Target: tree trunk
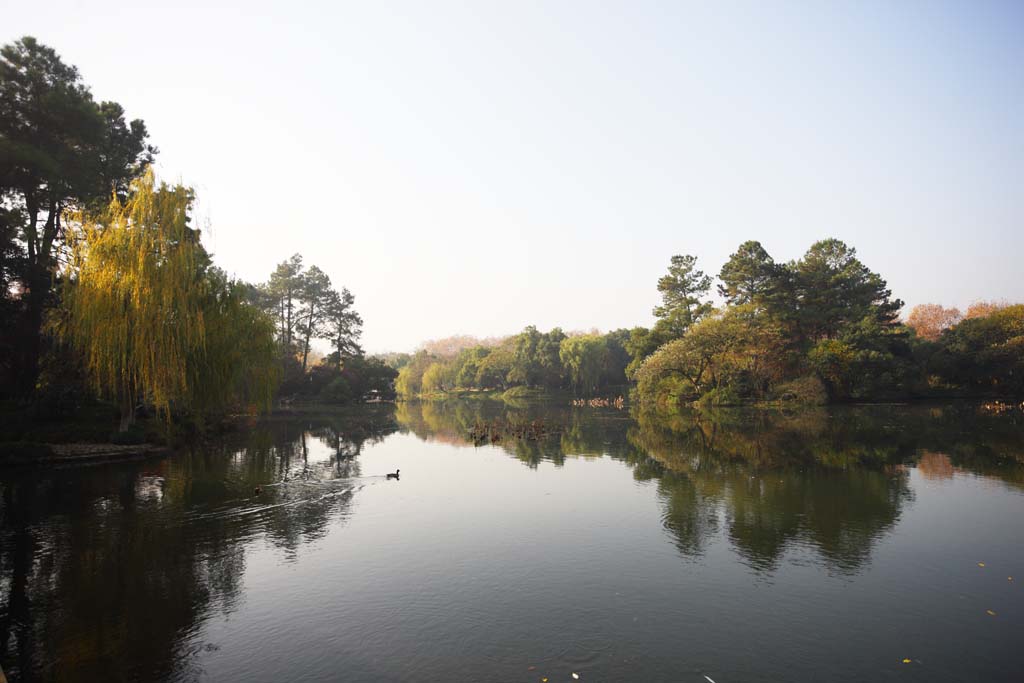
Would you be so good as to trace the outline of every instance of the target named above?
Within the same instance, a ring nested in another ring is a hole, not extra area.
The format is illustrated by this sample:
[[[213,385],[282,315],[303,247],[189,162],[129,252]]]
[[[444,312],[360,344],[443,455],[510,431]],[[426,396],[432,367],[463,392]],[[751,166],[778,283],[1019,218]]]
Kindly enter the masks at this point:
[[[135,424],[135,406],[133,401],[121,400],[120,412],[119,433],[126,433]]]
[[[50,199],[49,214],[43,227],[42,241],[37,238],[38,207],[34,197],[29,207],[30,217],[29,233],[27,237],[29,258],[26,265],[25,280],[29,290],[25,299],[26,306],[19,336],[25,341],[21,345],[21,361],[17,379],[17,393],[22,397],[29,397],[34,393],[39,373],[40,358],[42,351],[43,322],[45,309],[52,285],[51,256],[52,246],[59,226],[57,201]]]
[[[286,323],[285,336],[287,353],[291,354],[292,338],[292,293],[289,289],[286,294],[285,308],[286,312]]]
[[[137,394],[135,390],[131,388],[130,382],[127,387],[123,387],[119,396],[120,415],[119,430],[120,433],[126,433],[135,423],[135,411],[137,400],[136,401]]]
[[[306,335],[305,333],[304,344],[302,366],[302,372],[305,373],[307,368],[307,363],[310,347],[310,340],[313,329],[313,325],[315,310],[315,304],[311,303],[310,306],[310,313],[307,322]]]
[[[20,370],[18,374],[18,394],[23,397],[29,397],[34,392],[39,372],[39,364],[42,348],[42,332],[45,303],[49,289],[48,274],[43,272],[36,264],[29,264],[28,293],[19,336],[22,338]]]

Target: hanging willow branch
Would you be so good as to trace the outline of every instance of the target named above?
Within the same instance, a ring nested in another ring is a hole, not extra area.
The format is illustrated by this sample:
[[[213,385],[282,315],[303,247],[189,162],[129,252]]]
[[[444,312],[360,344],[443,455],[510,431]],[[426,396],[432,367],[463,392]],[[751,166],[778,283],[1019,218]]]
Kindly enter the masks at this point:
[[[101,393],[117,398],[122,410],[122,431],[131,423],[139,398],[149,399],[166,418],[173,403],[187,409],[208,409],[237,397],[268,404],[276,381],[271,324],[248,307],[220,271],[211,267],[196,230],[189,228],[189,214],[194,199],[193,190],[180,186],[157,185],[151,170],[133,184],[129,199],[122,204],[115,198],[101,214],[74,216],[81,227],[69,241],[71,257],[66,270],[63,314],[56,331],[83,354],[90,378]]]

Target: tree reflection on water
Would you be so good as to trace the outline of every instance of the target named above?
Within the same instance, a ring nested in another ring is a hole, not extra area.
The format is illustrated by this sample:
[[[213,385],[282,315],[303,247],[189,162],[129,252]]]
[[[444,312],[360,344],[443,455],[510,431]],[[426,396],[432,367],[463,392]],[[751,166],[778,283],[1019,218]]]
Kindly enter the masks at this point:
[[[908,466],[917,466],[927,476],[934,476],[940,458],[948,469],[995,477],[1014,486],[1024,486],[1024,448],[1019,441],[1020,419],[991,416],[970,405],[932,406],[872,406],[811,409],[794,413],[755,410],[685,411],[666,413],[643,411],[627,415],[618,410],[542,405],[508,406],[496,401],[401,403],[397,411],[398,424],[422,438],[472,446],[468,433],[477,425],[527,423],[542,419],[553,428],[542,438],[506,438],[495,445],[532,468],[545,461],[560,467],[566,458],[603,456],[628,462],[639,481],[655,480],[663,506],[663,522],[683,556],[699,556],[719,533],[725,532],[733,548],[753,569],[771,572],[789,549],[811,549],[836,573],[854,573],[869,560],[873,542],[896,524],[904,505],[912,499]]]
[[[115,670],[128,680],[192,679],[196,646],[190,637],[214,611],[229,613],[238,600],[245,568],[245,545],[255,538],[264,538],[288,554],[326,532],[328,520],[345,517],[358,487],[346,482],[359,474],[358,456],[364,445],[396,430],[392,411],[263,419],[219,441],[160,460],[106,466],[63,468],[6,474],[0,482],[2,506],[0,557],[3,585],[0,613],[0,648],[4,670],[15,680],[107,680]],[[267,483],[300,480],[303,486],[271,486]],[[265,486],[259,497],[253,494],[256,485]]]
[[[194,637],[213,615],[230,613],[240,602],[247,546],[257,539],[279,550],[287,561],[297,557],[304,545],[326,534],[332,523],[348,519],[360,487],[362,449],[399,430],[421,438],[471,449],[479,425],[542,423],[544,428],[528,436],[500,435],[493,447],[532,468],[579,458],[610,458],[627,464],[636,480],[655,486],[665,531],[683,558],[699,558],[722,539],[752,571],[770,576],[788,554],[810,553],[832,573],[855,574],[867,564],[877,541],[893,528],[914,495],[910,482],[913,468],[931,480],[969,473],[1024,489],[1024,456],[1020,416],[988,416],[967,405],[932,407],[852,407],[796,413],[741,411],[659,413],[532,403],[508,405],[496,400],[368,406],[354,411],[304,412],[255,420],[216,442],[162,459],[125,464],[2,473],[0,486],[0,658],[11,679],[102,679],[112,670],[131,680],[190,679],[200,675],[195,657],[208,647]]]

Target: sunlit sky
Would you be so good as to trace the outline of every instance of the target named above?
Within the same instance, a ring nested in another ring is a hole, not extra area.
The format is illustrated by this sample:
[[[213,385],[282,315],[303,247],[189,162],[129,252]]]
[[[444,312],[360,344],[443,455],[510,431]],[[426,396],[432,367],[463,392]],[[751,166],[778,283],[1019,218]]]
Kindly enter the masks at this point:
[[[228,272],[251,281],[264,281],[276,264],[297,251],[355,294],[368,351],[410,350],[423,340],[461,333],[488,336],[516,332],[526,325],[583,329],[651,324],[657,281],[674,253],[691,253],[713,274],[744,239],[759,239],[780,262],[797,258],[817,239],[834,236],[848,241],[908,305],[931,301],[962,307],[977,299],[1024,299],[1024,2],[761,3],[429,2],[218,3],[30,2],[2,1],[3,43],[32,34],[79,68],[97,99],[114,99],[146,124],[157,147],[159,176],[196,186],[207,245]]]

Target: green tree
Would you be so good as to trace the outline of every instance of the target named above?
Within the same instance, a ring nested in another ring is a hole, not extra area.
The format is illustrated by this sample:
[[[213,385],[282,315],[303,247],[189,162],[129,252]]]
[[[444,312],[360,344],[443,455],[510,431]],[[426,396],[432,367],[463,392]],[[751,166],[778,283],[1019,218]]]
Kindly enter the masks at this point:
[[[148,135],[142,120],[125,121],[123,108],[112,102],[96,103],[76,68],[64,63],[54,50],[27,36],[0,49],[0,199],[15,209],[5,214],[4,240],[9,240],[15,231],[10,224],[15,223],[20,254],[17,260],[17,277],[24,289],[24,311],[18,326],[19,376],[16,383],[21,394],[31,391],[38,373],[43,317],[50,300],[54,274],[58,267],[57,252],[64,243],[63,213],[70,209],[97,209],[114,194],[123,201],[131,181],[139,176],[157,151],[147,143]],[[6,287],[0,296],[9,296]]]
[[[537,386],[539,377],[539,365],[537,361],[537,348],[541,341],[542,335],[535,326],[530,325],[515,337],[512,364],[507,377],[508,382],[514,385],[520,384],[530,386]]]
[[[506,343],[491,350],[491,352],[479,362],[475,385],[482,389],[506,389],[509,385],[508,377],[513,365],[514,351],[510,343]]]
[[[248,301],[247,285],[229,279],[222,269],[210,267],[203,272],[202,316],[204,332],[202,349],[188,363],[188,389],[184,405],[202,413],[218,413],[230,405],[255,409],[269,408],[280,377],[272,319]]]
[[[508,382],[513,385],[541,386],[552,389],[560,387],[563,382],[563,369],[559,357],[560,343],[567,337],[560,328],[554,328],[548,333],[540,333],[536,327],[531,325],[514,338],[512,365],[507,378]]]
[[[915,387],[924,383],[922,369],[914,366],[914,355],[910,340],[910,330],[903,325],[883,322],[872,316],[866,316],[859,321],[844,328],[838,339],[854,350],[854,361],[850,370],[851,374],[847,385],[850,397],[855,399],[894,398],[904,397],[915,391]]]
[[[626,370],[632,359],[631,353],[627,348],[630,342],[631,330],[621,328],[608,332],[604,336],[608,352],[607,363],[600,382],[602,386],[621,385],[625,384],[627,380]]]
[[[563,386],[565,378],[565,373],[560,357],[560,345],[567,337],[560,327],[556,327],[541,336],[536,347],[535,357],[537,381],[540,385],[549,389],[557,389]]]
[[[898,299],[893,299],[884,279],[870,270],[856,258],[856,250],[837,239],[828,239],[815,243],[798,263],[792,266],[797,286],[797,300],[792,305],[798,312],[799,336],[812,342],[837,338],[845,326],[858,323],[866,317],[883,326],[895,325],[903,303]]]
[[[446,392],[454,388],[454,367],[452,363],[448,361],[435,361],[428,366],[423,374],[421,384],[421,392],[425,394],[430,394]]]
[[[354,398],[391,399],[395,397],[394,382],[398,373],[379,358],[357,355],[346,359],[342,371],[342,375],[346,380],[351,389]]]
[[[718,288],[720,295],[724,297],[728,304],[735,305],[762,303],[772,290],[777,278],[777,268],[772,258],[758,241],[747,241],[742,244],[721,269],[719,277],[722,283]]]
[[[940,339],[940,350],[929,360],[929,369],[950,385],[963,388],[975,393],[1017,396],[1024,396],[1024,303],[1002,307],[982,317],[968,318],[946,331]]]
[[[699,398],[711,392],[717,392],[719,403],[727,396],[730,401],[763,398],[770,390],[772,383],[784,378],[787,358],[785,339],[778,327],[751,304],[731,307],[706,317],[690,329],[683,337],[663,345],[643,363],[637,373],[638,391],[642,401],[669,402]]]
[[[645,359],[657,350],[661,345],[669,340],[658,330],[650,329],[638,326],[630,329],[628,340],[624,342],[625,349],[630,355],[631,359],[625,370],[626,375],[629,380],[634,380],[637,372]]]
[[[491,349],[487,347],[475,347],[461,351],[455,362],[458,368],[455,380],[456,387],[464,388],[473,388],[477,386],[477,377],[482,362],[490,353]]]
[[[710,290],[712,279],[696,268],[696,257],[689,255],[676,255],[671,258],[668,273],[658,280],[657,288],[662,298],[662,304],[654,309],[653,313],[659,319],[658,324],[673,338],[679,338],[691,326],[713,310],[712,302],[704,300]]]
[[[259,288],[261,295],[260,300],[265,308],[276,320],[278,338],[284,355],[290,356],[295,354],[296,327],[298,323],[298,310],[303,284],[304,269],[302,255],[294,254],[289,259],[278,264],[267,283]]]
[[[608,363],[608,348],[604,336],[591,334],[566,338],[560,344],[560,359],[567,372],[573,391],[578,395],[591,395],[596,392]]]
[[[297,330],[301,353],[301,372],[306,373],[311,340],[315,338],[324,338],[331,333],[331,311],[340,296],[332,289],[329,277],[315,265],[301,275],[298,292],[299,302]]]
[[[327,306],[326,321],[326,335],[331,343],[336,361],[340,366],[344,359],[361,356],[363,352],[358,340],[362,333],[363,318],[354,310],[354,297],[346,287],[339,293],[335,293],[331,296]]]
[[[252,300],[274,318],[282,360],[288,376],[287,390],[297,389],[296,382],[300,381],[308,370],[312,339],[329,340],[332,350],[328,357],[335,370],[340,371],[345,359],[363,354],[357,339],[361,336],[363,320],[354,308],[355,296],[345,287],[340,292],[333,288],[329,277],[315,265],[305,269],[301,255],[295,254],[275,268],[268,281],[252,290]]]
[[[417,397],[422,391],[422,383],[424,374],[428,367],[438,359],[427,351],[422,350],[414,354],[407,364],[401,368],[395,381],[395,390],[399,396],[407,399]]]

